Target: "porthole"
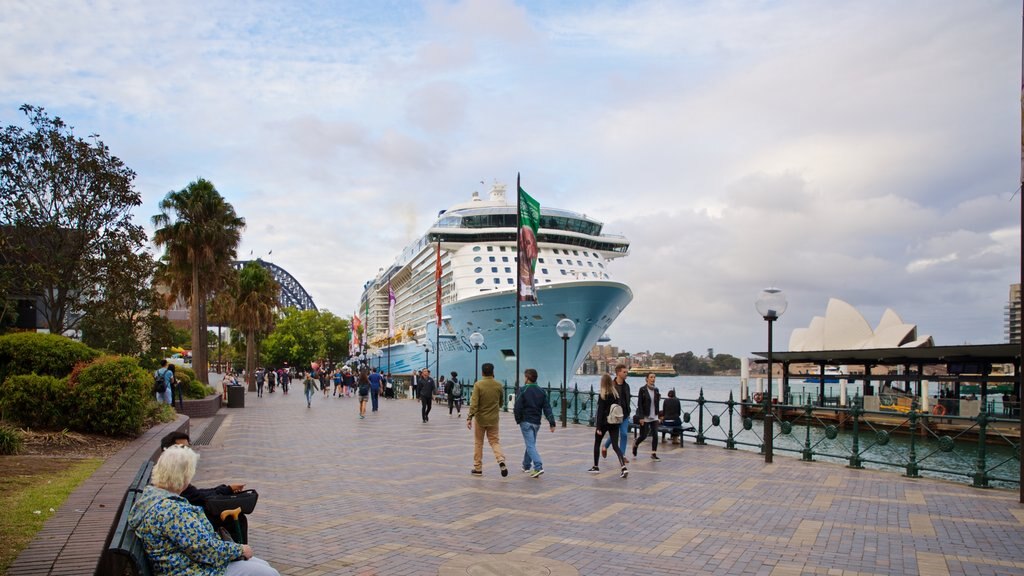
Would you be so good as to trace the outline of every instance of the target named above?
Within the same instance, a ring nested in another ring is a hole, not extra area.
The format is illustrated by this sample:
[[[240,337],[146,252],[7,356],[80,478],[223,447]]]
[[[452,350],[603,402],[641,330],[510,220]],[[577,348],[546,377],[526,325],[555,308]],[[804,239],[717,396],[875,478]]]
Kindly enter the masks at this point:
[[[477,262],[477,263],[482,261],[482,257],[480,256],[476,256],[473,258],[473,262]]]
[[[478,285],[483,283],[484,282],[483,278],[476,278],[475,283],[478,284]]]
[[[481,249],[481,247],[479,246],[473,246],[472,251],[477,252],[479,252]]]
[[[477,267],[474,269],[474,273],[482,273],[482,267]]]

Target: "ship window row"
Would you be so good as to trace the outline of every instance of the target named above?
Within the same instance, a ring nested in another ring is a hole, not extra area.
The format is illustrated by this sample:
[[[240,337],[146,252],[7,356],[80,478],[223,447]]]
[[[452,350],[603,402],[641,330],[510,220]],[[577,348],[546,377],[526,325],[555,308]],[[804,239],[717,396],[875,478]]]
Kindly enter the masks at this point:
[[[613,253],[627,253],[630,245],[622,243],[603,241],[599,239],[577,237],[545,232],[541,232],[538,236],[539,243],[567,245],[590,249],[596,253],[600,252]],[[483,232],[476,234],[450,236],[441,234],[434,234],[430,236],[431,241],[468,243],[516,242],[516,232]],[[482,251],[482,246],[473,246],[472,251],[477,252]],[[514,248],[507,246],[507,252],[515,252]]]
[[[602,227],[599,223],[578,218],[572,218],[560,216],[542,216],[539,223],[541,228],[576,232],[594,236],[600,235]],[[487,228],[518,228],[517,214],[513,213],[504,214],[484,214],[463,216],[461,220],[461,227],[474,229]]]

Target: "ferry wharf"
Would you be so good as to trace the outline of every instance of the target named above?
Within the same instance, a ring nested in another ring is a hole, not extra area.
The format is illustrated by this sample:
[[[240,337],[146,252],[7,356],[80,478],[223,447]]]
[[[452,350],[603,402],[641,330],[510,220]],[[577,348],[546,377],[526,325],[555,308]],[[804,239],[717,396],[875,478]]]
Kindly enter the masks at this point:
[[[445,407],[434,406],[428,423],[421,422],[419,401],[382,399],[379,411],[359,420],[356,400],[317,397],[309,409],[301,395],[280,393],[258,399],[250,392],[244,409],[223,409],[207,445],[202,445],[197,487],[240,481],[261,492],[258,506],[250,519],[250,541],[258,555],[286,575],[312,576],[328,574],[453,575],[749,574],[753,575],[856,574],[1024,574],[1024,507],[1013,492],[927,479],[910,479],[886,472],[780,456],[767,465],[760,454],[692,444],[659,447],[660,462],[649,460],[649,445],[642,447],[626,480],[619,479],[613,457],[601,461],[601,475],[588,474],[593,452],[594,428],[582,424],[542,431],[538,443],[547,474],[535,480],[519,472],[524,444],[510,412],[502,414],[501,436],[510,471],[505,479],[485,445],[483,478],[471,477],[473,440],[463,418],[450,418]],[[209,422],[195,422],[194,436]]]
[[[261,494],[250,520],[249,541],[257,554],[287,576],[354,575],[699,575],[1024,574],[1024,510],[1015,491],[977,488],[957,483],[780,456],[768,465],[759,454],[711,445],[661,445],[661,462],[651,461],[647,443],[629,465],[629,477],[621,480],[613,456],[601,461],[601,474],[590,474],[595,429],[580,425],[541,431],[538,442],[546,473],[537,480],[519,472],[524,443],[510,413],[502,413],[501,436],[510,474],[503,479],[487,445],[484,449],[484,477],[471,477],[473,440],[463,418],[450,418],[445,407],[435,406],[427,423],[421,423],[418,400],[381,400],[379,411],[359,420],[357,399],[316,396],[310,409],[301,394],[246,394],[244,408],[223,408],[212,418],[192,419],[191,434],[201,455],[195,486],[241,481]]]

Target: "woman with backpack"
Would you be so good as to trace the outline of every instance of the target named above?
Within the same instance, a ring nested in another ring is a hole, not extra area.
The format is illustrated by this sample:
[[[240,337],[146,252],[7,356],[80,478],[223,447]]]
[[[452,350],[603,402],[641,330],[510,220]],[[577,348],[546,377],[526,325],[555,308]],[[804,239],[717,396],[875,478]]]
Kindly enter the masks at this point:
[[[452,416],[453,408],[458,411],[457,418],[461,418],[461,408],[463,400],[463,395],[461,383],[458,380],[457,372],[452,371],[451,374],[451,379],[447,381],[444,391],[447,398],[450,418]]]
[[[359,411],[360,419],[364,419],[366,411],[367,403],[369,399],[370,391],[370,383],[367,371],[365,369],[360,372],[358,383]]]
[[[620,478],[627,478],[628,472],[623,453],[619,445],[619,428],[624,416],[617,391],[614,386],[610,375],[605,374],[601,376],[600,391],[597,402],[596,425],[596,436],[593,455],[594,465],[588,471],[595,474],[600,472],[598,464],[601,450],[601,443],[607,433],[611,440],[611,446],[618,458],[621,467]]]

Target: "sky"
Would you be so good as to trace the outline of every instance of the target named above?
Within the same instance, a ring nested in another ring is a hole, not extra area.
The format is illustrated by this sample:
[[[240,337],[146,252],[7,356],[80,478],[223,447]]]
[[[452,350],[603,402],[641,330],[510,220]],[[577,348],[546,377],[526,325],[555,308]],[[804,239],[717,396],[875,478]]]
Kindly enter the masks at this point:
[[[238,256],[264,258],[291,272],[321,308],[346,317],[354,310],[363,285],[425,231],[440,211],[499,181],[513,190],[517,172],[526,190],[543,205],[583,212],[631,241],[630,254],[611,265],[612,276],[630,285],[635,299],[608,331],[612,344],[629,351],[716,353],[744,356],[767,349],[766,325],[753,306],[762,288],[776,285],[787,295],[788,309],[775,325],[775,349],[785,349],[791,331],[824,314],[829,298],[841,298],[856,307],[873,327],[889,307],[940,345],[1002,343],[1009,286],[1020,279],[1021,2],[1005,0],[530,1],[480,0],[273,2],[6,0],[0,13],[0,125],[26,124],[19,105],[35,104],[70,123],[80,137],[95,134],[134,171],[143,202],[135,216],[147,229],[162,197],[200,177],[211,180],[247,223]]]

